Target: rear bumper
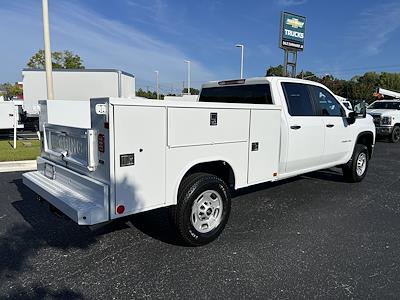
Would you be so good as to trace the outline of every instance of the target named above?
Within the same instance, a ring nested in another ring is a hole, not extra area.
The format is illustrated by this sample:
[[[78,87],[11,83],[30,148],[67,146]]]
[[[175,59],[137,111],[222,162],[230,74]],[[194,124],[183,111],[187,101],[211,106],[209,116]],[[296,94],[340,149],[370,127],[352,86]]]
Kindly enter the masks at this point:
[[[58,209],[74,221],[80,225],[92,225],[104,222],[109,220],[109,198],[108,185],[55,164],[45,159],[39,158],[37,163],[39,170],[23,174],[23,183],[40,196]],[[53,180],[44,175],[45,164],[53,166],[55,173]]]
[[[389,135],[391,134],[393,130],[393,126],[376,126],[376,134],[381,136],[384,135]]]

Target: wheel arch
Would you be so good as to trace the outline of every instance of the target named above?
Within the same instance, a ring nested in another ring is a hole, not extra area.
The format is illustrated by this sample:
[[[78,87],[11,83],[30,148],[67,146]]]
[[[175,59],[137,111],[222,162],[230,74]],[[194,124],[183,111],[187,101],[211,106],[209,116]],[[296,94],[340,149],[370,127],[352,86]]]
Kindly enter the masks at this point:
[[[368,152],[370,159],[373,153],[374,141],[374,136],[373,132],[369,131],[364,131],[360,133],[359,133],[357,137],[355,145],[356,144],[361,144],[365,145],[368,149]]]
[[[183,179],[189,175],[194,173],[201,172],[207,173],[215,175],[219,177],[226,183],[229,188],[234,189],[236,185],[236,176],[235,171],[230,162],[225,159],[220,158],[216,158],[211,160],[200,160],[193,162],[185,167],[181,172],[179,177],[175,186],[174,193],[173,203],[176,204],[178,193],[179,187],[181,186]]]

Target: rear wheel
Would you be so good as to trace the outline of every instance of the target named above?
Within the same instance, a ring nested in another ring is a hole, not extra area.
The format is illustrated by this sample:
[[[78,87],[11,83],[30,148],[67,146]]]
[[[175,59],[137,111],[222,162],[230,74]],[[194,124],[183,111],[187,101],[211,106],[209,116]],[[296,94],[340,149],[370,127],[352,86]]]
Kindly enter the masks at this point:
[[[170,216],[171,222],[176,228],[180,236],[185,243],[192,246],[198,246],[206,244],[212,241],[218,237],[224,228],[229,218],[231,204],[229,190],[225,182],[213,174],[200,173],[190,175],[183,180],[178,193],[178,201],[177,205],[170,208]]]
[[[395,125],[390,136],[390,140],[392,143],[396,143],[400,141],[400,126],[396,125],[396,127]]]
[[[359,182],[363,180],[367,172],[369,160],[369,155],[368,148],[364,145],[360,144],[356,144],[353,153],[352,157],[349,162],[342,167],[344,177],[346,181],[351,182]]]

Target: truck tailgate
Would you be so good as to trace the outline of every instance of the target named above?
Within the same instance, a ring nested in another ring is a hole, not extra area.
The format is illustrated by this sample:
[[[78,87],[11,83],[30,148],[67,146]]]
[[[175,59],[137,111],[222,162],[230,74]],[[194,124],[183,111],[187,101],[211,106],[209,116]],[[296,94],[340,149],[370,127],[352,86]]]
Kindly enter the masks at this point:
[[[80,225],[91,225],[101,223],[109,220],[109,208],[108,185],[94,179],[82,175],[42,158],[38,158],[38,171],[23,174],[23,183],[44,199],[53,205],[69,217]]]

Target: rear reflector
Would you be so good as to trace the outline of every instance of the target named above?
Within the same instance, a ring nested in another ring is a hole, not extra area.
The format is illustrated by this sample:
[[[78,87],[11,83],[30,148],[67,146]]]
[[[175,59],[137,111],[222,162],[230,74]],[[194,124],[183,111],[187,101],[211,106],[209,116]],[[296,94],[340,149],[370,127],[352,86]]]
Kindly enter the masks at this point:
[[[119,214],[123,214],[125,210],[125,209],[124,205],[118,205],[116,208],[116,212]]]
[[[239,80],[234,80],[220,81],[219,80],[218,85],[228,85],[239,84],[243,84],[245,83],[245,79],[237,79]]]
[[[109,129],[109,123],[107,122],[104,123],[104,128],[107,129]]]
[[[99,134],[98,137],[98,151],[104,153],[105,151],[105,138],[103,134]]]

